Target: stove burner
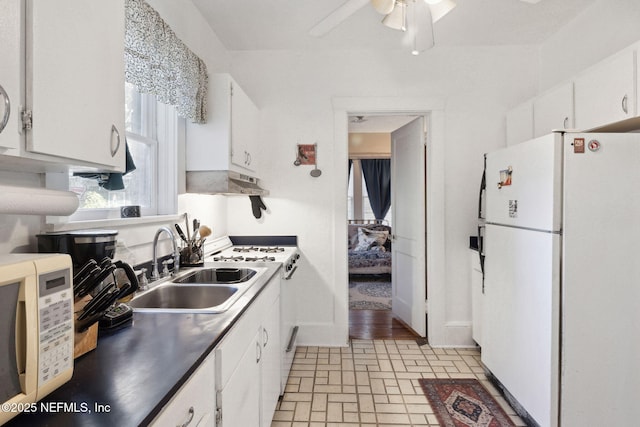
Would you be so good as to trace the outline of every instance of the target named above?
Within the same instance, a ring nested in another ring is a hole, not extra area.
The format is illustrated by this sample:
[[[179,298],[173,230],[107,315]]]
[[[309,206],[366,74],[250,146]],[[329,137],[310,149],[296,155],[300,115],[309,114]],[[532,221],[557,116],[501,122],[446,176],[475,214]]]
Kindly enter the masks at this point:
[[[212,259],[215,261],[232,261],[234,262],[243,261],[246,259],[242,256],[219,256]]]
[[[285,249],[283,247],[279,247],[275,246],[276,247],[264,247],[259,249],[260,252],[271,253],[284,252]]]
[[[273,257],[266,256],[260,257],[254,256],[256,257],[247,257],[246,256],[245,261],[251,262],[262,261],[262,262],[271,261],[271,262],[275,261],[275,258]]]
[[[233,250],[235,252],[249,252],[258,251],[258,248],[253,246],[249,247],[234,247]]]

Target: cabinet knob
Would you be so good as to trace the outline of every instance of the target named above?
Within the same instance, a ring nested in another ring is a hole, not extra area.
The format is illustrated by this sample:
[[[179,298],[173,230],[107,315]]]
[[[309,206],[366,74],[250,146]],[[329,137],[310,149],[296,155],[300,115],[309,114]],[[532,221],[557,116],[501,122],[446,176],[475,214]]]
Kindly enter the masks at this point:
[[[0,133],[3,131],[7,124],[9,119],[10,113],[10,100],[8,95],[4,88],[0,85],[0,95],[4,100],[4,113],[1,121],[0,122]]]

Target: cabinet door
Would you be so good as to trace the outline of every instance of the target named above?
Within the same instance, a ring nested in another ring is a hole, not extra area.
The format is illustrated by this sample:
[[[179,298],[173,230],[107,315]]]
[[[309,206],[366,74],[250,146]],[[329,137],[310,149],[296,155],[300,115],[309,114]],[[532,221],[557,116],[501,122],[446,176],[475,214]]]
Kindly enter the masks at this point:
[[[258,330],[249,344],[241,355],[236,368],[223,389],[218,392],[217,404],[220,412],[221,420],[217,427],[234,427],[259,426],[260,420],[260,361],[262,357],[261,331]]]
[[[483,277],[480,265],[478,251],[469,249],[471,282],[472,314],[472,339],[480,346],[482,346],[482,330],[483,316],[482,312],[483,308]]]
[[[635,116],[636,112],[636,99],[634,86],[635,82],[635,52],[627,51],[597,65],[575,79],[575,127],[582,130],[586,130],[620,121]]]
[[[544,136],[553,130],[564,129],[571,129],[574,125],[574,102],[573,83],[570,82],[540,96],[533,101],[534,129],[534,137]]]
[[[232,147],[231,162],[235,165],[250,171],[256,171],[257,161],[256,149],[258,112],[257,108],[243,90],[236,84],[232,83],[231,118],[231,139]]]
[[[24,21],[22,2],[18,0],[1,0],[0,5],[0,139],[0,149],[5,148],[18,149],[22,140],[19,113],[20,106],[24,104],[23,97],[24,93],[22,89],[24,68],[21,44]]]
[[[215,423],[214,371],[215,367],[213,357],[208,357],[201,365],[184,385],[180,389],[163,409],[161,413],[154,419],[152,425],[160,427],[167,426],[186,425],[204,427],[213,427]]]
[[[27,147],[29,151],[92,163],[110,170],[124,170],[125,160],[124,93],[124,0],[95,1],[75,0],[41,1],[28,0],[27,5],[27,25],[30,37],[27,46],[27,102],[33,113],[33,129],[27,134]]]
[[[262,330],[262,404],[261,414],[262,420],[261,426],[266,427],[270,426],[275,410],[280,393],[281,367],[280,338],[280,298],[278,297],[268,308],[263,319]]]
[[[529,101],[520,105],[507,112],[506,119],[506,130],[507,144],[508,146],[517,144],[529,140],[533,138],[533,105],[531,101]]]

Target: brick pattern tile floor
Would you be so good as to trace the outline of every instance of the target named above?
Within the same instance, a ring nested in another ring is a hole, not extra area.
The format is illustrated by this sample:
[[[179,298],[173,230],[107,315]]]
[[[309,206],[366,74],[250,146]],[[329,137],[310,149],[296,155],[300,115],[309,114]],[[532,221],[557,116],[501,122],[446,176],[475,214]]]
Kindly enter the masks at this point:
[[[319,347],[298,347],[284,395],[277,408],[271,426],[278,427],[391,426],[439,426],[438,421],[418,382],[419,378],[476,378],[485,386],[517,426],[525,425],[513,410],[486,379],[480,364],[480,352],[476,349],[435,349],[426,344],[420,346],[415,340],[352,340],[350,347],[339,348]]]

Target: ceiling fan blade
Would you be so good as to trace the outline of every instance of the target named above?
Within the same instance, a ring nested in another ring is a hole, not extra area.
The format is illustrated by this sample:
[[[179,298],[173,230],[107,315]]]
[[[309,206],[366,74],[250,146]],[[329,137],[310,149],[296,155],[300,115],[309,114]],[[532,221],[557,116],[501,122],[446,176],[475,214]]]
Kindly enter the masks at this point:
[[[379,13],[385,15],[387,15],[393,11],[395,4],[395,0],[370,0],[371,3],[375,10]]]
[[[432,22],[436,22],[456,7],[456,3],[451,0],[443,0],[435,4],[428,4],[432,17]],[[529,0],[521,0],[524,1],[531,1]]]
[[[312,28],[309,32],[310,35],[317,37],[321,37],[328,33],[353,14],[369,3],[369,0],[347,0],[346,2],[332,12]]]

